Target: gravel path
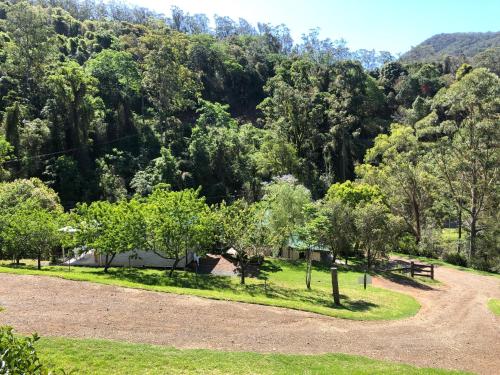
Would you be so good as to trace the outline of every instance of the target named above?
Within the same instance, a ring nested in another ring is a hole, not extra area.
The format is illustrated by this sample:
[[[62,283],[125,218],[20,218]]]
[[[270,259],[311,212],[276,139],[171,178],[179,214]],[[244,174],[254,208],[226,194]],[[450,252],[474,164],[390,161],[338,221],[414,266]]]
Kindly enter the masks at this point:
[[[363,355],[375,358],[409,363],[420,366],[468,370],[483,374],[498,374],[500,367],[500,318],[494,316],[486,307],[487,299],[493,297],[500,298],[500,279],[478,275],[441,267],[436,270],[436,278],[446,284],[430,288],[421,288],[401,285],[382,279],[374,279],[374,284],[411,294],[423,305],[416,317],[395,321],[362,322],[331,318],[315,314],[279,308],[144,291],[47,277],[0,274],[0,305],[7,309],[0,313],[0,325],[7,324],[24,333],[37,332],[43,336],[65,336],[81,338],[100,338],[168,345],[183,348],[203,348],[245,351],[294,353],[317,353],[338,352]]]

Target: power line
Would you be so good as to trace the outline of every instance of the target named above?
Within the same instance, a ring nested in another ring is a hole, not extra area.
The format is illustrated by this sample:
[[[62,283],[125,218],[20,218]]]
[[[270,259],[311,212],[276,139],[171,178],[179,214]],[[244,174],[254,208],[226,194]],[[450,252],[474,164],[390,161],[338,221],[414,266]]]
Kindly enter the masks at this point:
[[[4,162],[4,164],[19,162],[25,160],[30,160],[39,159],[52,156],[65,154],[71,152],[83,149],[90,146],[80,146],[82,147],[77,147],[60,151],[53,152],[51,153],[41,154],[29,157],[15,158],[10,159]],[[126,139],[137,137],[140,135],[139,134],[131,135],[117,138],[113,140],[93,145],[95,146],[100,146],[110,144]]]

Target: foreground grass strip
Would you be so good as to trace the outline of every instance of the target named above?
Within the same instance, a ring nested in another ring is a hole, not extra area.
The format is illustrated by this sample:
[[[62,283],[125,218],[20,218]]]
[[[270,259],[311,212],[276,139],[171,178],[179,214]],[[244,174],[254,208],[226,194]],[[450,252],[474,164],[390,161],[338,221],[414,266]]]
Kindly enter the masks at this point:
[[[206,350],[182,350],[166,347],[143,344],[136,344],[102,340],[86,340],[55,338],[43,338],[37,344],[37,349],[42,360],[49,368],[62,369],[67,373],[104,375],[133,374],[215,374],[219,375],[226,374],[244,375],[255,374],[399,374],[459,374],[459,372],[416,367],[388,362],[369,359],[364,357],[340,354],[312,355],[263,354],[242,352],[229,352]]]
[[[267,277],[267,281],[260,279],[248,279],[248,285],[239,285],[237,277],[223,277],[208,275],[198,275],[188,272],[176,272],[174,277],[169,278],[163,270],[116,268],[105,274],[102,269],[92,268],[72,268],[70,273],[66,267],[48,266],[39,271],[30,267],[19,268],[4,266],[0,266],[0,272],[19,274],[53,276],[71,280],[84,281],[163,292],[192,295],[214,299],[235,301],[296,309],[341,318],[360,320],[383,320],[398,319],[412,316],[418,312],[420,306],[414,298],[404,294],[370,286],[366,291],[358,282],[361,273],[346,269],[339,272],[341,307],[333,305],[331,293],[331,282],[329,268],[318,266],[314,268],[312,279],[312,290],[306,290],[304,282],[306,265],[302,262],[290,262],[273,260],[265,262],[261,273]]]
[[[500,316],[500,299],[490,299],[488,302],[488,307],[495,315]]]

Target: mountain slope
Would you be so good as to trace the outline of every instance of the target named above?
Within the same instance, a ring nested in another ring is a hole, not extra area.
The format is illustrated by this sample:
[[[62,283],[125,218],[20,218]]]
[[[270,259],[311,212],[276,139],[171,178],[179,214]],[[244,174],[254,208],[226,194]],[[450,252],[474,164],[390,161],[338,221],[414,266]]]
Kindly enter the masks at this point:
[[[473,58],[473,57],[489,48],[496,47],[500,47],[500,32],[488,32],[482,33],[449,33],[437,34],[419,44],[401,56],[401,60],[409,62],[414,61],[430,61],[439,60],[446,55],[455,56],[464,56],[468,58]]]

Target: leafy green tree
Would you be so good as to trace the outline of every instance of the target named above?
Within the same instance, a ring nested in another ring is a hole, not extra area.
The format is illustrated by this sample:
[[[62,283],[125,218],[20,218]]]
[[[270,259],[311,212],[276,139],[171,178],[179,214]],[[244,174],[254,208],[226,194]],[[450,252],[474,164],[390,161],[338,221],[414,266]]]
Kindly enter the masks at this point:
[[[5,167],[5,163],[10,159],[10,155],[13,150],[12,146],[6,141],[4,137],[0,135],[0,182],[7,179],[10,175],[9,171]]]
[[[116,254],[129,251],[134,251],[143,248],[146,235],[146,222],[143,212],[143,205],[139,202],[133,199],[130,201],[122,200],[115,203],[111,203],[107,201],[96,201],[89,205],[85,204],[77,206],[76,213],[78,216],[77,232],[75,234],[77,241],[87,246],[87,248],[95,250],[97,254],[105,256],[104,271],[106,274]]]
[[[14,211],[7,214],[7,225],[2,226],[2,241],[9,250],[8,254],[18,261],[22,257],[32,257],[37,259],[37,267],[41,270],[41,259],[48,258],[52,250],[59,244],[60,240],[57,212],[51,211],[37,207],[36,201],[32,202],[28,201],[17,206]]]
[[[40,180],[36,178],[32,178],[30,179],[19,179],[9,182],[0,183],[0,211],[13,209],[20,205],[24,202],[29,200],[35,207],[44,209],[49,211],[62,212],[62,207],[58,196],[56,192],[47,186]]]
[[[106,120],[108,127],[106,134],[108,141],[128,137],[117,143],[123,147],[132,146],[132,142],[135,140],[132,136],[136,131],[132,111],[134,108],[141,110],[138,105],[140,100],[141,90],[141,77],[140,77],[137,64],[132,55],[128,52],[105,49],[86,62],[85,68],[91,75],[97,79],[98,95],[102,98],[107,109],[106,114]]]
[[[365,162],[374,164],[365,164],[357,168],[356,172],[366,182],[378,186],[383,194],[386,202],[394,214],[401,217],[405,220],[409,231],[415,238],[417,244],[421,241],[423,228],[426,226],[434,200],[434,193],[437,183],[431,166],[425,157],[428,150],[416,137],[413,129],[409,126],[393,124],[389,135],[381,134],[375,140],[374,146],[366,153]]]
[[[20,136],[21,114],[21,109],[19,103],[16,101],[12,106],[6,108],[4,116],[3,127],[5,135],[5,139],[13,148],[13,154],[18,157],[20,149]]]
[[[38,99],[34,96],[38,93],[36,86],[40,86],[44,68],[53,58],[54,56],[53,29],[49,26],[49,18],[46,10],[40,6],[30,6],[27,1],[20,1],[8,8],[6,25],[12,40],[8,45],[8,52],[10,67],[13,71],[20,79],[27,96],[36,103]]]
[[[362,203],[374,202],[381,201],[383,197],[382,193],[377,186],[357,181],[357,182],[348,181],[341,183],[336,183],[330,186],[325,197],[325,201],[334,201],[339,200],[353,208]]]
[[[202,105],[198,111],[199,116],[193,129],[189,145],[189,160],[192,166],[191,171],[195,186],[202,186],[202,191],[205,196],[212,201],[219,201],[223,199],[230,199],[236,192],[241,191],[246,176],[248,176],[247,169],[250,165],[245,146],[242,144],[237,123],[227,111],[228,107],[217,103],[202,101]]]
[[[143,84],[154,107],[159,122],[158,127],[160,133],[162,133],[165,141],[172,141],[171,137],[178,136],[175,132],[177,122],[174,117],[175,113],[189,108],[194,105],[199,86],[194,74],[185,64],[187,60],[187,39],[184,35],[175,32],[166,37],[157,35],[144,37],[143,42],[149,46],[149,53],[145,56]]]
[[[361,249],[364,251],[367,269],[370,269],[374,264],[376,260],[385,258],[395,244],[400,232],[399,222],[395,217],[391,215],[389,209],[383,204],[379,202],[372,202],[358,205],[354,211],[354,221],[356,229],[356,235],[360,242]]]
[[[478,68],[467,74],[448,88],[439,92],[433,100],[433,110],[446,118],[438,124],[443,136],[438,141],[435,154],[435,158],[439,172],[446,183],[453,199],[466,216],[465,220],[469,234],[471,256],[474,257],[477,250],[477,238],[482,229],[479,224],[485,211],[486,205],[498,192],[497,186],[499,170],[499,153],[497,141],[499,137],[498,114],[500,110],[500,80],[496,75],[483,68]]]
[[[355,241],[356,234],[352,207],[340,199],[329,199],[320,203],[316,213],[313,217],[307,224],[307,228],[308,234],[314,244],[329,250],[332,256],[332,263],[334,263],[339,256],[343,256],[346,260],[352,253]]]
[[[77,63],[73,61],[69,61],[60,64],[57,68],[47,79],[47,85],[53,97],[52,101],[47,108],[49,119],[52,123],[53,131],[57,134],[63,134],[64,144],[67,149],[74,149],[75,158],[83,170],[88,170],[90,166],[89,146],[90,142],[90,133],[100,120],[102,116],[102,101],[95,97],[97,81],[91,76]]]
[[[187,258],[188,251],[193,251],[202,256],[214,241],[214,232],[211,211],[204,198],[199,197],[199,190],[188,189],[176,192],[164,189],[160,184],[148,198],[144,207],[147,226],[147,235],[146,248],[160,256],[167,259],[175,259],[170,271],[171,276],[183,256]]]
[[[236,256],[240,273],[240,283],[245,284],[246,271],[248,266],[251,261],[258,257],[262,257],[266,248],[268,235],[268,229],[265,223],[265,209],[258,204],[249,204],[243,200],[238,200],[227,206],[224,201],[219,207],[216,213],[216,221],[220,223],[217,235],[219,241],[227,247],[232,247],[236,252]]]
[[[262,204],[266,209],[266,225],[268,226],[270,236],[269,241],[275,254],[280,254],[288,244],[299,227],[305,223],[305,215],[304,210],[305,206],[311,202],[311,194],[309,190],[302,185],[298,184],[296,180],[290,176],[275,179],[275,180],[264,188],[264,196],[262,200]]]
[[[157,158],[152,160],[146,168],[137,172],[132,179],[130,185],[135,192],[143,196],[149,195],[153,190],[155,186],[161,183],[171,185],[172,187],[176,187],[180,185],[181,176],[178,167],[178,162],[171,152],[170,149],[162,148],[160,152],[160,156]]]

